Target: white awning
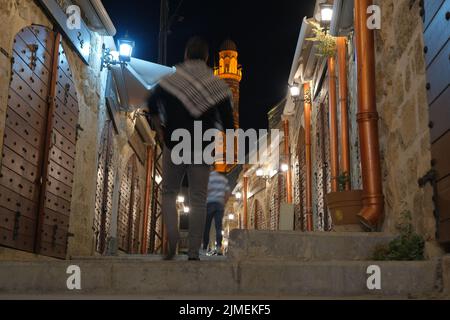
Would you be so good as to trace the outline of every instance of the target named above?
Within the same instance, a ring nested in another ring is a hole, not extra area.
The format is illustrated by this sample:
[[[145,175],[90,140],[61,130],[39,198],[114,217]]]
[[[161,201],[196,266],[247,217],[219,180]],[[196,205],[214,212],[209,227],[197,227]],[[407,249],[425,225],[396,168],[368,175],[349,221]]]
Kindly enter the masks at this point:
[[[132,58],[125,68],[119,65],[110,67],[117,86],[118,92],[123,109],[131,112],[137,109],[141,109],[146,107],[146,103],[151,89],[156,86],[161,79],[168,75],[174,73],[176,69],[138,59]]]

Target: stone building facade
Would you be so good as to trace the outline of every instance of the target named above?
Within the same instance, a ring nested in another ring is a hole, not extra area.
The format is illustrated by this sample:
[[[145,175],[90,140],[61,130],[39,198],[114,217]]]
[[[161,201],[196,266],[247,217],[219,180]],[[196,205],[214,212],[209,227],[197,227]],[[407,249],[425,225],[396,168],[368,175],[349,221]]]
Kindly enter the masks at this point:
[[[124,253],[161,252],[163,239],[158,197],[160,170],[159,157],[160,149],[152,134],[147,122],[138,110],[124,110],[117,99],[120,84],[116,83],[112,74],[107,68],[102,69],[103,47],[114,49],[111,32],[90,28],[92,24],[83,13],[83,25],[90,26],[82,30],[89,35],[89,43],[84,45],[88,52],[80,54],[70,37],[64,32],[64,26],[58,18],[63,15],[68,5],[78,2],[55,2],[51,10],[39,1],[27,0],[1,0],[0,5],[0,18],[4,24],[0,38],[0,142],[3,146],[2,163],[2,178],[11,167],[5,141],[8,132],[14,132],[9,121],[11,115],[23,117],[17,121],[25,121],[23,127],[25,134],[32,123],[23,115],[33,111],[20,112],[10,102],[16,88],[12,88],[15,79],[21,79],[34,90],[33,84],[40,75],[35,72],[29,79],[23,77],[15,66],[19,63],[24,63],[24,70],[28,72],[26,59],[30,58],[29,68],[34,71],[32,59],[40,66],[45,57],[41,56],[43,47],[51,54],[48,42],[39,37],[39,33],[60,35],[61,43],[60,57],[66,56],[68,65],[64,72],[71,77],[73,87],[66,85],[71,95],[66,94],[66,101],[55,99],[57,108],[61,105],[61,113],[67,115],[67,98],[79,107],[78,119],[73,119],[72,134],[64,121],[50,139],[50,150],[55,151],[53,142],[57,142],[58,132],[64,131],[70,135],[75,134],[73,158],[68,158],[68,154],[62,153],[60,157],[72,162],[73,170],[65,181],[57,181],[56,197],[62,204],[60,190],[65,190],[66,202],[70,208],[66,208],[66,216],[59,216],[67,225],[67,229],[49,221],[43,223],[47,231],[40,236],[54,239],[46,245],[52,248],[61,247],[59,254],[45,253],[42,245],[29,246],[25,249],[16,243],[23,238],[32,241],[39,231],[28,230],[37,228],[36,221],[50,217],[53,211],[44,205],[43,211],[32,212],[33,220],[27,220],[18,200],[13,227],[8,221],[14,220],[14,213],[8,205],[10,198],[6,199],[9,186],[4,184],[1,208],[2,218],[0,225],[4,238],[0,247],[0,260],[23,259],[42,259]],[[25,181],[26,157],[18,155],[22,166],[14,173],[20,181],[19,188]],[[24,31],[28,35],[34,33],[37,38],[24,40],[29,47],[24,47],[22,60],[16,59],[20,51],[17,43],[22,43]],[[33,146],[45,154],[46,146],[42,144]],[[31,50],[32,41],[38,49],[36,57]],[[69,172],[64,168],[57,167],[57,174]],[[50,187],[46,187],[47,193],[44,199],[49,202]],[[43,97],[42,105],[46,105],[52,98]],[[36,201],[42,201],[43,194],[36,195]],[[50,178],[43,176],[41,181],[48,183]],[[23,147],[18,139],[14,144]],[[23,196],[14,192],[14,197]],[[30,104],[23,103],[26,109]],[[30,92],[30,98],[36,93]]]
[[[427,65],[425,61],[424,26],[424,12],[429,11],[430,3],[425,3],[425,8],[417,1],[400,0],[374,1],[381,11],[381,30],[375,30],[375,66],[376,108],[379,115],[379,134],[381,166],[381,180],[384,197],[384,216],[376,231],[397,232],[397,226],[405,213],[411,213],[413,228],[427,240],[427,256],[434,256],[442,253],[436,237],[437,227],[432,185],[419,186],[418,182],[431,168],[432,155],[431,150],[429,107],[427,96]],[[302,90],[299,98],[288,95],[283,117],[289,121],[290,168],[293,182],[291,186],[293,195],[292,203],[295,213],[295,230],[305,230],[306,199],[305,124],[305,94],[310,94],[311,108],[312,211],[315,231],[333,231],[333,222],[326,205],[326,196],[331,190],[332,175],[330,169],[330,104],[329,70],[326,57],[317,57],[314,43],[305,39],[314,37],[311,25],[306,22],[313,20],[305,17],[289,82],[290,86],[298,86],[303,90],[303,83],[310,83],[311,92],[306,93]],[[358,120],[358,62],[356,45],[353,1],[338,1],[333,8],[339,12],[331,23],[331,31],[334,36],[346,37],[346,56],[345,71],[336,68],[336,79],[344,71],[348,84],[347,98],[351,189],[363,189],[363,169],[361,165],[361,146]],[[255,214],[252,193],[248,201],[242,200],[241,218],[247,212],[249,226],[254,226]],[[263,205],[267,213],[271,204],[270,190],[280,182],[268,180],[259,200]],[[244,176],[248,176],[251,191],[254,172],[251,168],[242,173],[241,183],[234,192],[242,193]],[[433,16],[439,9],[444,12],[445,2],[439,1],[437,8],[433,8]],[[449,201],[441,190],[441,209]],[[315,17],[320,16],[319,1],[316,6]],[[340,108],[337,108],[337,123],[341,122]],[[338,93],[340,82],[336,81],[336,89]],[[340,126],[338,132],[339,140],[342,134]],[[278,217],[284,213],[279,208]],[[338,97],[338,106],[342,97]]]

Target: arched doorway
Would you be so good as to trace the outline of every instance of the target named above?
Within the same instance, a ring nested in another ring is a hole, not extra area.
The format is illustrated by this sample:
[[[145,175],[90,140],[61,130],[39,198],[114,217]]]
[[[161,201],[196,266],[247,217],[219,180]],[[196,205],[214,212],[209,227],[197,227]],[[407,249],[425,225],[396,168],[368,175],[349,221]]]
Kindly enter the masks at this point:
[[[268,228],[271,230],[276,230],[278,229],[278,225],[280,208],[279,181],[279,177],[277,176],[272,179],[272,183],[269,202],[270,200],[269,215],[269,223]]]
[[[305,213],[306,195],[306,160],[304,144],[305,140],[304,131],[303,127],[300,131],[294,163],[294,198],[295,220],[295,230],[304,230],[305,223],[304,219],[306,212]]]
[[[328,193],[331,192],[331,179],[330,158],[330,142],[329,119],[328,97],[323,104],[320,104],[320,108],[318,110],[316,118],[316,156],[314,170],[315,188],[316,186],[315,195],[315,205],[317,220],[317,226],[319,231],[327,231],[331,229],[331,220],[325,198]]]
[[[107,121],[104,127],[102,134],[99,155],[97,174],[97,181],[95,207],[94,227],[95,239],[95,248],[97,252],[102,254],[105,253],[107,245],[107,240],[110,233],[111,219],[112,218],[113,196],[115,177],[115,171],[113,165],[114,148],[113,147],[113,125],[111,121]]]
[[[137,169],[137,157],[133,153],[133,155],[128,162],[121,180],[119,200],[118,225],[118,233],[119,249],[129,254],[138,253],[140,242],[139,238],[141,209],[141,197],[139,185],[139,179]]]
[[[266,223],[266,221],[262,205],[261,204],[258,200],[255,200],[254,210],[255,210],[254,214],[255,218],[255,229],[260,230],[264,230],[267,228]]]
[[[0,177],[0,245],[12,248],[58,258],[66,258],[74,168],[75,150],[77,137],[78,109],[77,96],[68,61],[61,43],[61,36],[45,27],[33,25],[22,30],[15,36],[12,57],[12,74],[8,95]]]

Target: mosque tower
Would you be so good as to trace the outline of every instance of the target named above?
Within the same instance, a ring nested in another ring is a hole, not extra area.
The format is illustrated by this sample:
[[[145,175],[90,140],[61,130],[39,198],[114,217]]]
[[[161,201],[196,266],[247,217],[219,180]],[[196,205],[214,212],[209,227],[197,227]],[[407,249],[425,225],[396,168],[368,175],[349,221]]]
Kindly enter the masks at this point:
[[[238,63],[238,53],[236,44],[231,40],[227,40],[220,46],[219,57],[219,66],[214,69],[215,75],[226,81],[230,87],[232,91],[233,95],[233,107],[235,126],[237,128],[239,128],[239,111],[240,89],[240,83],[242,79],[242,67]]]

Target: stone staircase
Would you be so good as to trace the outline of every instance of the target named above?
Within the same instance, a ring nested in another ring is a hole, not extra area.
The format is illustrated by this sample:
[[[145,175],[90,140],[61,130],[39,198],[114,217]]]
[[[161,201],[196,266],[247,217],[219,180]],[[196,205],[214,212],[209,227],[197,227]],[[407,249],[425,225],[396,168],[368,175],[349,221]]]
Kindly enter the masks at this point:
[[[176,298],[258,299],[299,298],[305,299],[328,298],[338,299],[347,298],[367,298],[371,299],[440,297],[443,285],[442,274],[443,264],[441,260],[418,262],[372,262],[369,258],[377,245],[390,242],[394,236],[371,233],[307,233],[252,231],[234,230],[231,235],[228,257],[223,259],[210,258],[200,262],[188,262],[184,256],[170,262],[162,261],[161,257],[149,256],[135,256],[78,258],[68,261],[0,262],[0,298],[41,298],[52,297],[76,299],[81,298]],[[367,286],[367,268],[374,265],[381,269],[381,290],[369,290]],[[69,290],[66,285],[68,277],[67,268],[74,265],[81,269],[81,290]]]

